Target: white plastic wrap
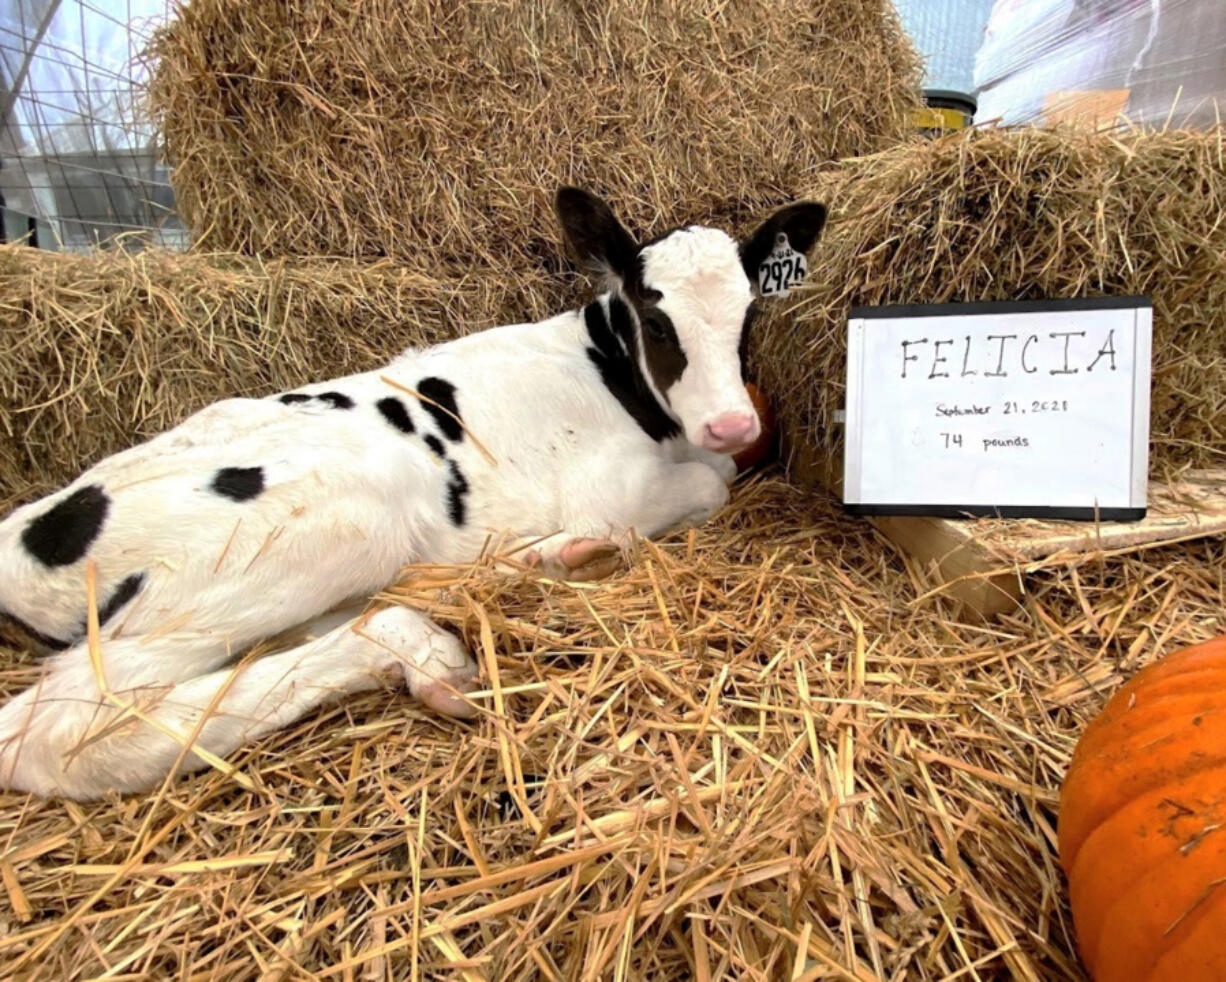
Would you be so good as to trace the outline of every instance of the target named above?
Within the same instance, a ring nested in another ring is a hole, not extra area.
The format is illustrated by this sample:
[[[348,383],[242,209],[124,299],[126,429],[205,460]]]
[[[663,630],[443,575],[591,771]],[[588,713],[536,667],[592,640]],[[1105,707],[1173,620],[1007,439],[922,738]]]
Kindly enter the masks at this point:
[[[924,87],[928,90],[956,93],[970,97],[974,90],[973,74],[975,53],[981,42],[986,21],[993,4],[991,0],[894,0],[902,24],[923,56],[925,64]]]
[[[997,119],[1008,124],[1074,119],[1104,127],[1124,120],[1141,126],[1206,126],[1226,115],[1226,0],[996,0],[974,65],[978,99],[978,123]]]

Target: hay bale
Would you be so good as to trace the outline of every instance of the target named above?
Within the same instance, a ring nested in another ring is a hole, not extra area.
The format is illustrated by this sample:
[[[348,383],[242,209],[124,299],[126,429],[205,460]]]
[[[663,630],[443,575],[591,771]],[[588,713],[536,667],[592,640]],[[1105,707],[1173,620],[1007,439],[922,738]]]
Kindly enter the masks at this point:
[[[918,62],[887,0],[747,0],[732,7],[703,0],[614,0],[600,3],[523,0],[455,4],[441,0],[190,0],[151,45],[156,64],[149,102],[165,137],[179,207],[203,247],[269,255],[395,256],[423,270],[557,268],[549,197],[561,182],[587,184],[611,196],[629,222],[642,228],[701,220],[738,227],[812,183],[814,168],[833,158],[872,152],[901,139],[918,98]]]
[[[1220,465],[1226,450],[1226,221],[1226,130],[1104,135],[1031,130],[971,132],[922,145],[902,147],[832,169],[812,192],[832,205],[832,218],[802,295],[759,329],[755,369],[778,403],[781,425],[792,445],[810,448],[841,466],[841,429],[833,420],[844,399],[847,318],[852,305],[1004,300],[1145,294],[1154,301],[1151,471],[1158,474],[1172,467]]]
[[[10,245],[0,251],[0,501],[58,485],[104,455],[160,432],[206,404],[229,395],[261,396],[311,380],[369,368],[406,346],[447,339],[510,301],[504,294],[472,284],[446,285],[385,263],[364,265],[323,260],[261,262],[232,256],[110,252],[70,256]]]

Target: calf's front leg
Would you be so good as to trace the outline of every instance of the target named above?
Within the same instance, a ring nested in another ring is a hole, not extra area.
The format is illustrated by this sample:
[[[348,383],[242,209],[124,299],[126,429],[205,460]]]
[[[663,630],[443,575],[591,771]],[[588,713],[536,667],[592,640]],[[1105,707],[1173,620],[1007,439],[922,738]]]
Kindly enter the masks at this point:
[[[559,580],[587,581],[605,578],[621,567],[633,536],[654,538],[707,521],[729,501],[727,474],[701,462],[689,459],[678,463],[656,459],[636,465],[624,462],[615,470],[600,469],[596,480],[589,479],[585,487],[601,489],[590,503],[590,514],[571,514],[567,532],[560,532],[534,540],[518,538],[498,542],[497,553]]]
[[[700,451],[712,461],[687,459],[680,462],[653,461],[638,467],[622,467],[591,483],[603,492],[592,506],[592,515],[572,516],[571,526],[580,531],[559,532],[534,538],[506,536],[491,544],[491,551],[515,568],[528,568],[558,580],[587,581],[603,579],[620,569],[633,535],[652,538],[707,521],[728,502],[730,485],[737,471],[731,458]]]
[[[608,473],[602,486],[615,496],[604,504],[611,521],[609,529],[593,528],[591,534],[604,535],[623,543],[631,532],[643,538],[656,538],[706,522],[726,505],[730,496],[729,488],[722,474],[703,462],[688,460],[677,463],[657,460],[636,468],[623,467]]]
[[[144,791],[160,783],[179,760],[180,772],[203,768],[206,759],[184,748],[188,742],[215,757],[225,757],[243,745],[291,723],[323,704],[389,683],[403,683],[428,707],[454,716],[472,716],[478,709],[462,696],[476,687],[477,668],[460,642],[418,612],[396,606],[340,625],[314,640],[232,669],[224,669],[176,683],[108,694],[101,692],[85,644],[60,655],[44,679],[0,708],[0,786],[85,800],[109,791]],[[187,646],[217,644],[214,639],[130,638],[105,643],[105,658],[118,662],[172,660]]]
[[[705,464],[714,470],[729,487],[733,484],[738,474],[738,468],[733,455],[729,454],[721,454],[688,444],[686,448],[689,454],[689,459]]]
[[[713,517],[728,503],[730,497],[729,484],[723,475],[707,464],[699,461],[689,461],[667,467],[646,490],[644,497],[635,507],[636,519],[632,526],[639,534],[649,538],[659,537],[679,530],[701,525]]]

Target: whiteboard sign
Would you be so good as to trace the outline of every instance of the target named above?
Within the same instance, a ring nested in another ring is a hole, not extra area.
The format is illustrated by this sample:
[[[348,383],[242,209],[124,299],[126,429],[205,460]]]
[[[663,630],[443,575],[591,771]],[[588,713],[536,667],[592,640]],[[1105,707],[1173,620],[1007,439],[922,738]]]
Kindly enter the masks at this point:
[[[846,509],[858,514],[1031,517],[1084,520],[1137,520],[1145,516],[1147,487],[1152,306],[1144,297],[1079,300],[856,308],[849,318],[844,493]]]

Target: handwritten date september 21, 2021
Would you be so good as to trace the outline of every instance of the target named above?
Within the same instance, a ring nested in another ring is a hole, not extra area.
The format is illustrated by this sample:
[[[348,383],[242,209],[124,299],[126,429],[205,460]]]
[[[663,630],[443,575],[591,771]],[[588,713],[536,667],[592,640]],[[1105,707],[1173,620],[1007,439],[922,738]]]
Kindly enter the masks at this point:
[[[1088,339],[1086,330],[1053,331],[1040,334],[990,334],[977,338],[967,335],[962,338],[915,338],[900,341],[901,378],[923,383],[956,377],[1006,378],[1018,374],[1045,377],[1068,377],[1100,370],[1118,370],[1114,329],[1097,338]],[[939,418],[1011,416],[1019,423],[1021,415],[1069,412],[1069,399],[1048,397],[1035,399],[957,403],[936,402],[933,414]],[[996,434],[972,438],[970,445],[979,445],[983,452],[1030,447],[1030,437],[1017,434]],[[941,447],[947,450],[962,450],[969,445],[961,433],[940,433]]]

